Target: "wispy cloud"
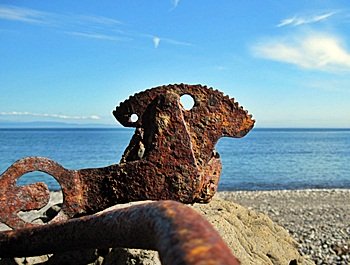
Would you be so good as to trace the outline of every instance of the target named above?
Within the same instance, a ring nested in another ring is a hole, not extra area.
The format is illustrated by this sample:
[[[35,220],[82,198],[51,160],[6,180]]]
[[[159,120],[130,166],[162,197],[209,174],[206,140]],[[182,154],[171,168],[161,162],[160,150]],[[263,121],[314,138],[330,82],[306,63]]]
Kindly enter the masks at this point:
[[[116,36],[116,27],[122,25],[121,21],[112,18],[100,16],[75,14],[76,15],[45,12],[33,9],[18,7],[14,6],[0,5],[0,20],[9,20],[40,25],[54,28],[57,31],[62,31],[67,34],[88,38],[102,40],[110,40],[117,41],[124,40],[127,38]]]
[[[321,14],[306,16],[296,16],[289,18],[288,18],[281,20],[277,27],[292,26],[299,26],[301,25],[315,23],[323,21],[329,18],[337,13],[338,12],[331,11],[333,12],[329,12]]]
[[[45,23],[47,18],[49,14],[48,13],[32,9],[18,7],[14,6],[0,5],[0,19],[7,20],[17,21],[29,23]]]
[[[272,40],[261,43],[253,47],[253,51],[256,56],[277,61],[296,65],[303,68],[331,71],[346,70],[350,70],[350,52],[345,46],[340,38],[327,34],[313,33],[308,35],[296,37],[293,39],[288,38],[287,40]]]
[[[127,41],[136,40],[142,38],[147,38],[151,40],[155,48],[159,47],[161,43],[182,46],[193,46],[191,43],[177,40],[139,32],[126,29],[124,23],[116,19],[102,16],[77,14],[66,14],[45,12],[33,9],[19,7],[6,5],[0,5],[0,20],[9,20],[49,27],[53,28],[53,30],[62,33],[72,36],[103,41]],[[174,0],[172,1],[174,8],[179,4],[180,0]]]
[[[12,112],[0,112],[0,115],[3,116],[29,116],[36,117],[53,118],[69,120],[98,120],[102,119],[97,115],[83,116],[75,116],[59,114],[51,114],[41,113],[21,112],[14,111]]]
[[[100,40],[117,41],[124,41],[131,40],[130,38],[114,36],[113,35],[109,35],[97,33],[78,32],[77,32],[73,31],[74,32],[64,32],[67,34],[80,37],[87,38],[95,39]]]
[[[154,36],[152,40],[155,48],[159,48],[158,47],[160,43],[160,39],[161,40],[159,37],[155,36]]]
[[[181,46],[193,46],[193,44],[189,42],[181,41],[168,38],[162,38],[164,37],[154,35],[137,32],[134,32],[130,34],[130,36],[146,38],[151,39],[153,44],[154,48],[158,48],[162,42],[163,43],[164,43],[172,45]]]
[[[79,19],[83,22],[89,22],[97,24],[108,25],[112,26],[115,25],[121,25],[123,24],[121,21],[111,18],[101,16],[85,15],[80,15],[76,18]]]
[[[166,38],[161,38],[161,40],[165,42],[173,45],[186,46],[193,46],[193,44],[188,42],[180,41],[172,39]]]
[[[69,25],[72,26],[96,26],[100,25],[109,26],[114,26],[124,24],[120,21],[112,18],[102,16],[88,15],[71,15],[55,13],[46,12],[38,10],[14,6],[6,5],[0,5],[0,19],[5,20],[9,20],[22,22],[29,23],[38,23],[57,26],[59,23],[61,27]]]
[[[151,38],[152,41],[155,48],[158,48],[161,43],[165,43],[178,46],[193,46],[193,44],[188,42],[180,41],[168,38],[165,38],[148,34],[144,34],[140,33],[142,34],[137,34],[137,35],[142,37]]]

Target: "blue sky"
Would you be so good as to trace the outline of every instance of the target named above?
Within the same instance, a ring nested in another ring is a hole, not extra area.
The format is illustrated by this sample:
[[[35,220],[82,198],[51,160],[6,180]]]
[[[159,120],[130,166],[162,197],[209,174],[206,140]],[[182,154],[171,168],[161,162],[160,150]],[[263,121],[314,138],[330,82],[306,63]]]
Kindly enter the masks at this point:
[[[350,127],[350,9],[348,1],[205,1],[201,0],[105,1],[5,1],[0,1],[0,121],[59,121],[73,123],[99,123],[116,124],[112,112],[116,105],[136,92],[159,85],[174,83],[202,84],[214,87],[235,98],[255,117],[257,127]]]

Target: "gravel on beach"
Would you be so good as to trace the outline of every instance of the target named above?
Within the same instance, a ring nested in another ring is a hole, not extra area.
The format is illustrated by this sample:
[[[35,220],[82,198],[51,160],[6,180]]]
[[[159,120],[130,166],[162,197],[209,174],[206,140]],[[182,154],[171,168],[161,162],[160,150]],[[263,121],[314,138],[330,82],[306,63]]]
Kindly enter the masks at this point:
[[[240,191],[228,192],[224,191],[218,193],[219,197],[232,201],[254,210],[265,213],[274,221],[289,231],[293,238],[295,238],[300,245],[299,251],[303,255],[308,255],[314,260],[316,264],[350,264],[350,189],[336,189],[318,190],[289,190],[267,191]]]
[[[226,191],[218,192],[218,197],[235,202],[250,209],[267,214],[271,219],[289,231],[291,235],[300,245],[299,251],[303,255],[308,255],[314,260],[316,264],[350,264],[350,189],[329,189],[325,190],[288,190],[266,191]],[[51,205],[62,201],[62,194],[54,191],[51,195]],[[36,218],[38,214],[44,212],[45,208],[38,212],[23,214],[22,218],[26,219],[30,221]],[[5,229],[0,223],[0,230]]]

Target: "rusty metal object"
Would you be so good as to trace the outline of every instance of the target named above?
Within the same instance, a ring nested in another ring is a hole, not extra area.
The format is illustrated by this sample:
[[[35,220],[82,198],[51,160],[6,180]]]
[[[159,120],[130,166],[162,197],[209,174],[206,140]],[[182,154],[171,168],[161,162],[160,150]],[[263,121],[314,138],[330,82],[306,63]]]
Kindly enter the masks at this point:
[[[136,127],[135,132],[119,164],[115,164],[107,167],[75,170],[68,170],[50,159],[38,157],[27,157],[16,162],[5,171],[0,177],[0,221],[13,228],[31,226],[16,216],[19,210],[27,211],[41,207],[48,198],[48,190],[42,182],[23,187],[16,187],[16,180],[24,174],[33,171],[42,171],[51,175],[60,183],[64,197],[63,207],[59,213],[51,222],[55,222],[85,215],[92,214],[115,204],[148,199],[153,200],[176,200],[184,203],[209,202],[217,188],[221,170],[221,164],[219,156],[215,149],[215,145],[219,138],[224,136],[235,137],[243,137],[254,127],[254,120],[238,103],[216,90],[199,85],[178,84],[158,87],[136,94],[120,104],[113,113],[117,120],[123,125],[129,127]],[[180,103],[180,97],[185,94],[191,95],[195,103],[191,110],[185,110]],[[139,117],[135,122],[130,121],[133,113]]]
[[[212,264],[238,265],[239,261],[233,256],[230,250],[212,226],[198,213],[189,207],[174,201],[160,201],[133,206],[126,208],[69,220],[63,223],[55,223],[48,225],[22,229],[15,231],[0,232],[0,257],[31,256],[52,253],[57,253],[68,250],[74,250],[94,248],[123,247],[158,250],[162,264],[168,265],[185,264],[189,265]]]

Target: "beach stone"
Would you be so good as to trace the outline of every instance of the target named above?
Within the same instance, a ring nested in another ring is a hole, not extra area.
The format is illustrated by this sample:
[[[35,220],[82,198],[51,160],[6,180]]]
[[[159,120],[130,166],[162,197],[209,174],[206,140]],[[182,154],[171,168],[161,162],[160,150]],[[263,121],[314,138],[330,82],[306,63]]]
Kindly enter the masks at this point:
[[[202,213],[207,220],[216,228],[223,239],[231,249],[233,253],[240,261],[242,265],[255,264],[315,264],[310,259],[301,256],[298,251],[298,244],[289,234],[285,229],[272,221],[267,215],[250,210],[236,203],[220,199],[216,197],[208,204],[195,204],[193,208]]]
[[[250,210],[233,202],[232,202],[215,197],[209,204],[197,204],[190,206],[203,215],[217,230],[223,239],[231,249],[233,253],[240,261],[242,265],[259,264],[264,265],[270,264],[303,265],[316,264],[306,257],[301,256],[298,251],[298,244],[289,234],[286,230],[272,221],[267,215]],[[135,264],[140,265],[161,264],[158,258],[158,253],[154,251],[127,249],[113,249],[106,255],[102,264],[134,265]]]

